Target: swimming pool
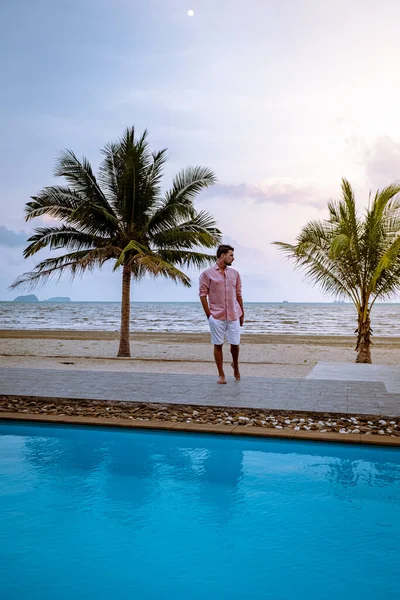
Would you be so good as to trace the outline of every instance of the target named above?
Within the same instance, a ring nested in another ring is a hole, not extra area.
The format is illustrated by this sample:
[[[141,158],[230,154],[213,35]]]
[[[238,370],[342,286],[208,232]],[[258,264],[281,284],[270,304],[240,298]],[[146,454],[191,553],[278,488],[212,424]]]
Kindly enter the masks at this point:
[[[305,599],[398,599],[400,595],[400,450],[390,448],[222,436],[30,424],[0,423],[0,595],[4,600],[157,599]]]

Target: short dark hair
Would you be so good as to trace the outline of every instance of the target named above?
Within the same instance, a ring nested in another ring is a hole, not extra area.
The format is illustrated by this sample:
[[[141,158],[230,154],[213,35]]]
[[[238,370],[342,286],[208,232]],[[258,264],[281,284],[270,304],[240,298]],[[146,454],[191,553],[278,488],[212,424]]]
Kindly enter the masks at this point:
[[[228,253],[231,250],[233,253],[234,249],[231,245],[226,244],[222,244],[218,246],[216,255],[218,259],[219,257],[220,259],[221,255]]]

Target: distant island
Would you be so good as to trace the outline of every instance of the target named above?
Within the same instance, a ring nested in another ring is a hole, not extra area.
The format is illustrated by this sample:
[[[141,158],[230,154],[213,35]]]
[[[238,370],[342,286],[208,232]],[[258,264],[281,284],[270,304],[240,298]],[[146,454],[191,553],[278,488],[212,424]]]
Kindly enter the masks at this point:
[[[16,297],[13,302],[28,303],[36,303],[40,302],[36,295],[32,294],[28,295],[25,295]],[[52,297],[42,302],[62,303],[66,303],[71,302],[71,298],[67,297]]]
[[[39,300],[36,295],[32,294],[31,294],[29,295],[18,296],[18,297],[14,299],[14,302],[36,303],[40,301]]]

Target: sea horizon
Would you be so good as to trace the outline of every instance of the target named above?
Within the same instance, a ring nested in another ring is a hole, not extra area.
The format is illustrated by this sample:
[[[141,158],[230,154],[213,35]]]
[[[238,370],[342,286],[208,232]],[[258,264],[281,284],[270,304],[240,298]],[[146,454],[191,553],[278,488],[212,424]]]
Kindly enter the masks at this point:
[[[242,333],[261,334],[308,335],[353,335],[357,325],[357,314],[354,305],[349,302],[245,302],[245,322]],[[26,329],[75,330],[119,331],[121,306],[119,301],[97,301],[50,302],[46,301],[30,302],[0,301],[0,329],[22,330]],[[131,301],[130,327],[132,332],[156,332],[187,333],[208,332],[208,324],[200,302],[190,301],[185,302],[167,301]],[[376,303],[372,311],[372,328],[375,336],[396,337],[400,335],[400,303]]]
[[[67,304],[88,303],[92,304],[97,303],[106,304],[104,303],[121,304],[121,300],[79,300],[55,301],[48,299],[40,300],[32,302],[28,301],[18,301],[14,300],[0,300],[1,304],[5,303],[18,304],[37,304],[41,303],[58,304]],[[255,304],[299,304],[316,305],[337,304],[342,305],[344,304],[353,306],[353,302],[346,300],[316,301],[303,301],[291,300],[273,301],[267,300],[263,301],[244,301],[244,305]],[[199,304],[198,300],[183,301],[175,300],[166,301],[150,300],[131,300],[129,304]],[[396,301],[387,301],[375,302],[373,306],[380,305],[400,305],[400,299]]]

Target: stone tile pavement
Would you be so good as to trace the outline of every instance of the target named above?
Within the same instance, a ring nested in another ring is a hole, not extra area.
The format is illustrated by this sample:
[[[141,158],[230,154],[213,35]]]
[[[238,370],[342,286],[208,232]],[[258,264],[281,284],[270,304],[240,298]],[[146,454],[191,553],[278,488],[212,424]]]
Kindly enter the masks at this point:
[[[319,362],[317,364],[308,375],[306,379],[316,379],[346,381],[381,382],[385,384],[386,389],[389,393],[396,394],[400,394],[400,365],[359,364],[354,363],[341,363]]]
[[[1,368],[0,373],[0,394],[88,399],[163,403],[292,410],[368,414],[392,416],[400,416],[400,393],[389,393],[383,382],[357,381],[345,381],[314,379],[297,379],[247,377],[238,383],[229,377],[227,385],[216,385],[216,376],[192,375],[87,371],[16,368]]]

